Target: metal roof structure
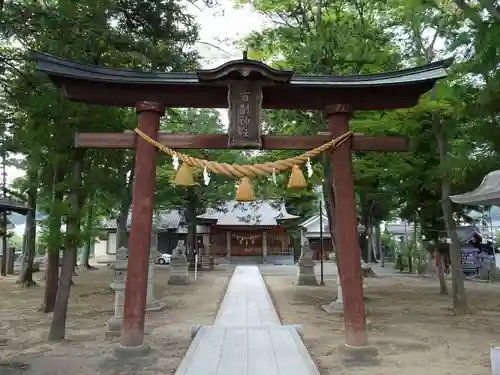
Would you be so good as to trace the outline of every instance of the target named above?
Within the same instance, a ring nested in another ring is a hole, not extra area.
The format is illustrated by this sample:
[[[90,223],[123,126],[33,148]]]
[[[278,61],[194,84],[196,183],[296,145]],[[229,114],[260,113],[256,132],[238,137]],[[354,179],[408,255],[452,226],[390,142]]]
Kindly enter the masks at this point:
[[[231,226],[277,226],[281,221],[295,219],[299,217],[287,213],[284,203],[275,203],[271,201],[260,201],[244,203],[233,201],[227,201],[221,205],[216,209],[210,208],[203,214],[196,217],[201,221],[215,223],[216,225]],[[175,209],[169,210],[158,211],[154,213],[153,222],[153,227],[155,231],[159,231],[174,230],[178,233],[186,233],[187,231],[185,218],[181,211]],[[116,219],[103,219],[100,224],[99,229],[114,230],[118,227]],[[198,233],[206,233],[206,228],[202,225],[198,225]],[[131,213],[129,213],[127,220],[127,228],[129,229],[131,225]]]
[[[185,224],[185,220],[183,214],[178,210],[165,210],[163,211],[159,211],[154,213],[153,222],[153,227],[156,230],[162,230],[177,229],[183,224]],[[100,229],[117,229],[117,220],[108,218],[101,221],[100,225]],[[127,219],[127,228],[130,228],[131,224],[131,213],[129,213]]]
[[[469,225],[465,226],[461,226],[456,228],[456,233],[459,239],[462,244],[467,243],[474,235],[478,236],[480,240],[482,237],[482,235],[479,229],[472,225]]]
[[[212,222],[218,226],[278,226],[281,221],[290,220],[299,218],[299,216],[289,214],[287,211],[283,202],[277,203],[266,200],[261,201],[245,202],[228,201],[218,209],[210,208],[203,214],[196,217],[202,221]]]
[[[309,110],[321,110],[331,103],[343,103],[352,105],[354,110],[393,109],[414,106],[422,94],[430,90],[437,80],[447,76],[446,70],[452,63],[451,59],[439,61],[423,66],[392,72],[363,75],[337,76],[313,75],[300,75],[290,71],[276,70],[261,62],[247,59],[230,61],[217,68],[184,73],[174,72],[147,72],[135,70],[117,69],[79,63],[39,52],[31,52],[31,58],[36,61],[38,71],[46,73],[55,84],[63,89],[64,95],[69,99],[76,101],[113,106],[130,107],[141,101],[152,101],[161,103],[167,107],[220,108],[228,108],[227,85],[229,81],[244,80],[267,82],[262,86],[263,98],[262,108]]]
[[[24,204],[12,201],[12,200],[5,198],[0,198],[0,212],[2,212],[5,210],[12,212],[15,212],[24,215],[29,211],[29,208],[24,205]]]
[[[410,223],[387,223],[385,227],[385,230],[390,234],[396,236],[405,235],[409,236],[408,235],[412,234],[414,230],[414,226]]]
[[[299,227],[302,227],[304,231],[304,236],[307,238],[320,238],[321,232],[320,219],[320,215],[316,214],[307,220],[301,223]],[[323,238],[330,238],[331,234],[330,235],[329,221],[327,215],[323,215],[322,222],[323,226],[323,230],[322,232]]]
[[[450,199],[457,204],[468,205],[493,205],[500,206],[500,170],[499,170],[488,173],[483,179],[480,185],[474,190],[462,194],[450,196]]]

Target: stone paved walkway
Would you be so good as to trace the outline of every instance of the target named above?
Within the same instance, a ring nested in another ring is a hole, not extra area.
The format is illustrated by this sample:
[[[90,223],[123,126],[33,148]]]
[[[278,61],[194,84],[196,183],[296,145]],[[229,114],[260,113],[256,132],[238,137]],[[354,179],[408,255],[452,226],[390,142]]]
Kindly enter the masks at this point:
[[[283,326],[280,322],[257,266],[237,266],[234,272],[214,325],[200,328],[175,375],[320,375],[317,369],[294,326]]]
[[[215,321],[215,326],[258,326],[281,325],[266,287],[257,266],[237,266],[235,270]]]

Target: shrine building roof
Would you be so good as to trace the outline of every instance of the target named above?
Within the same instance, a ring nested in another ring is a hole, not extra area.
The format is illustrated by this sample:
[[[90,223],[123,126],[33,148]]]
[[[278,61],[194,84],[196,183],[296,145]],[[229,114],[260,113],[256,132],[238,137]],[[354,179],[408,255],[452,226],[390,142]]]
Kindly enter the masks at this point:
[[[16,202],[13,201],[7,198],[0,198],[0,212],[6,211],[9,212],[14,212],[23,215],[25,215],[29,210],[30,209],[23,204]]]
[[[314,75],[300,75],[288,70],[276,70],[261,62],[247,59],[229,61],[218,68],[185,73],[173,72],[148,72],[135,70],[117,69],[79,63],[39,52],[31,52],[31,56],[37,63],[38,71],[46,73],[55,84],[63,90],[65,97],[71,100],[93,104],[123,107],[131,107],[141,101],[152,101],[162,103],[167,107],[204,108],[228,108],[227,86],[229,82],[246,80],[262,84],[263,99],[262,108],[271,109],[323,110],[329,104],[349,104],[353,110],[392,109],[410,107],[417,103],[421,95],[430,90],[437,80],[444,78],[447,74],[446,70],[452,63],[451,59],[439,61],[423,66],[391,72],[363,75],[336,76]]]
[[[197,216],[199,220],[213,223],[218,226],[230,226],[234,227],[243,226],[266,226],[268,227],[277,226],[283,221],[296,219],[300,217],[288,213],[283,202],[276,202],[269,200],[260,200],[258,201],[248,202],[226,201],[220,207],[214,208],[208,208],[205,213]]]

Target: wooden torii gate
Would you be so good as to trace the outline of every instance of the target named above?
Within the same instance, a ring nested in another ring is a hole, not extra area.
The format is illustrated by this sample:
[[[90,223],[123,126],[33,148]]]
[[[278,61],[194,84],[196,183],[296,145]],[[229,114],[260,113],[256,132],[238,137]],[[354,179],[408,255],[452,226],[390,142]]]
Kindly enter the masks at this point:
[[[395,109],[414,106],[422,94],[430,90],[437,80],[446,76],[446,70],[452,60],[439,61],[425,66],[393,72],[361,76],[330,76],[298,75],[291,71],[276,70],[260,62],[246,59],[231,61],[215,69],[185,73],[169,72],[146,72],[112,69],[73,62],[34,51],[31,56],[37,61],[37,69],[47,74],[54,83],[62,89],[66,98],[84,103],[124,107],[135,107],[139,117],[139,129],[148,136],[173,149],[214,149],[237,148],[302,150],[314,148],[350,131],[349,118],[354,111]],[[132,207],[132,223],[129,244],[129,265],[126,286],[123,326],[118,350],[132,355],[146,352],[149,346],[144,341],[144,329],[149,255],[155,187],[156,148],[134,133],[82,133],[75,136],[75,147],[92,148],[136,148],[136,163]],[[340,282],[343,290],[346,347],[361,349],[368,346],[360,262],[360,250],[356,232],[356,211],[351,151],[372,151],[395,152],[408,151],[408,140],[404,137],[375,137],[354,135],[349,142],[345,142],[332,153],[333,177],[335,189],[339,259]],[[160,119],[165,113],[165,108],[228,108],[231,116],[228,135],[214,134],[195,135],[189,134],[172,134],[159,132]],[[328,122],[329,135],[292,136],[274,135],[261,135],[261,109],[322,110]]]

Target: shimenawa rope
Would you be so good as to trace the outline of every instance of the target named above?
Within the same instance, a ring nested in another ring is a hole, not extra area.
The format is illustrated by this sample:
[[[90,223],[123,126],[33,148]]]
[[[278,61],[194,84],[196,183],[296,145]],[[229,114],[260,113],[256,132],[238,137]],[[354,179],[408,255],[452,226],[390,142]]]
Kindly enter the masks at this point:
[[[177,152],[153,139],[137,128],[136,127],[135,132],[151,145],[153,145],[163,152],[173,157],[177,157],[181,161],[192,167],[196,167],[202,169],[206,167],[209,172],[219,174],[238,179],[245,177],[252,178],[260,176],[266,176],[270,175],[274,172],[281,172],[289,169],[296,165],[302,165],[309,159],[317,156],[330,148],[335,149],[348,139],[353,133],[350,131],[314,149],[308,151],[296,157],[259,164],[251,164],[247,165],[220,163],[197,158]]]

